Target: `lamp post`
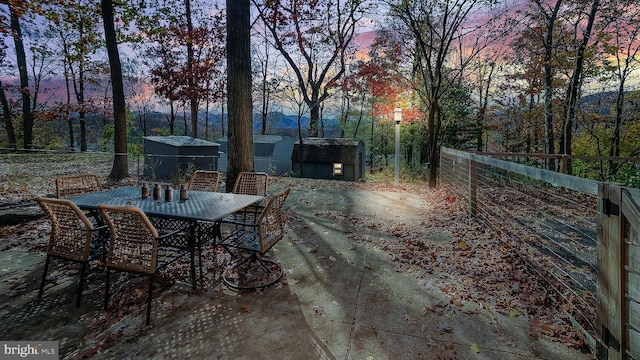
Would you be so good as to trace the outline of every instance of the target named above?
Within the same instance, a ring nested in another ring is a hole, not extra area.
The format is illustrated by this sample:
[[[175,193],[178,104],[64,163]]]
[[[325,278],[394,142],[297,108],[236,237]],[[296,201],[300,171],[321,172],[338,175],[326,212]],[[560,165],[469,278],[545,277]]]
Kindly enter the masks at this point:
[[[393,112],[394,116],[395,126],[395,182],[394,182],[397,187],[399,180],[399,159],[400,137],[400,123],[402,119],[402,110],[400,107],[396,107]]]

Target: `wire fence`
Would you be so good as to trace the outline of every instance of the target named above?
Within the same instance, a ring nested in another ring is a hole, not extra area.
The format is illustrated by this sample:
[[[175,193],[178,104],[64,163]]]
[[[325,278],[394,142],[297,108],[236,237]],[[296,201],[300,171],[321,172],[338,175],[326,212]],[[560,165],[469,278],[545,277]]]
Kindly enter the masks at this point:
[[[558,185],[556,179],[538,175],[540,171],[528,175],[524,165],[512,168],[492,166],[490,160],[484,163],[473,161],[482,157],[460,152],[443,150],[440,165],[440,183],[461,198],[468,199],[469,209],[481,223],[495,230],[505,244],[536,273],[545,280],[553,291],[550,297],[563,303],[568,316],[589,335],[595,337],[597,333],[597,299],[598,263],[597,255],[598,243],[597,229],[598,215],[598,198],[592,182],[586,181],[585,191],[576,186],[572,188]],[[577,180],[566,178],[573,182]]]

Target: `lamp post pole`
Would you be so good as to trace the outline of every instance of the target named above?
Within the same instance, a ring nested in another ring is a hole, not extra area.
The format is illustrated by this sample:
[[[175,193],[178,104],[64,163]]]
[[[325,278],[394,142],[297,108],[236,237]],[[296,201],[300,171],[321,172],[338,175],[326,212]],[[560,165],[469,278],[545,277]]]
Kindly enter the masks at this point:
[[[393,112],[394,116],[395,126],[395,179],[394,183],[396,187],[399,182],[399,159],[400,137],[400,123],[402,119],[402,110],[400,107],[396,107]]]

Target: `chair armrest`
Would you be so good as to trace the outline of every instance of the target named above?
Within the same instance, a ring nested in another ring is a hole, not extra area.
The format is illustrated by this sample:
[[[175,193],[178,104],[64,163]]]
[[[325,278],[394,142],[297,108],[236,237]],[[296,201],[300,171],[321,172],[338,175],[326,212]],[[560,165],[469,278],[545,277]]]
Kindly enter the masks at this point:
[[[256,252],[260,252],[260,242],[258,232],[254,230],[249,230],[245,228],[241,228],[233,231],[225,237],[221,239],[220,244],[224,247],[231,247]]]

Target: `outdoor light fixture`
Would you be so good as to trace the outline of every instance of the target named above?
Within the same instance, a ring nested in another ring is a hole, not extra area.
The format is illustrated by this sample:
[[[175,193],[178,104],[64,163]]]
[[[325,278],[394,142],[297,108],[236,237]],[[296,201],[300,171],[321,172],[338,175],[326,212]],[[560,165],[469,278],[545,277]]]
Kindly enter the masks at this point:
[[[393,112],[396,125],[399,125],[402,120],[403,112],[403,111],[400,107],[396,107]]]
[[[343,175],[343,170],[342,163],[334,163],[333,166],[333,175]]]
[[[402,120],[402,116],[403,112],[400,107],[396,107],[393,112],[393,115],[396,126],[395,127],[395,182],[394,182],[397,187],[399,180],[399,158],[400,136],[400,124]]]

